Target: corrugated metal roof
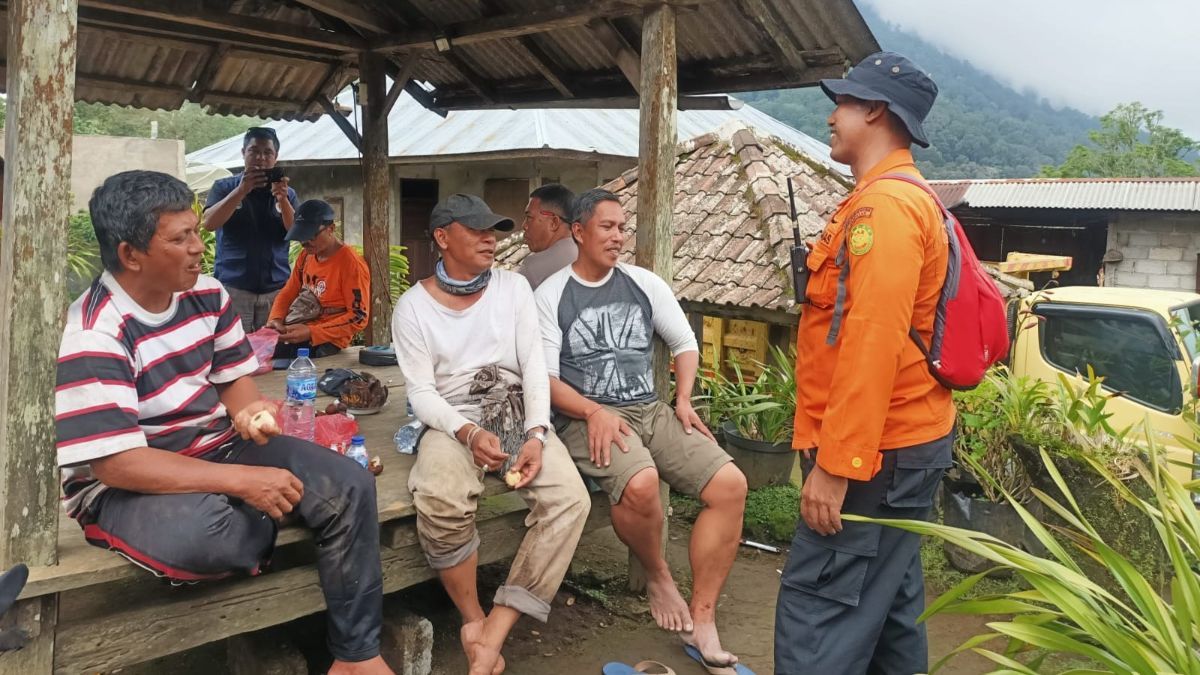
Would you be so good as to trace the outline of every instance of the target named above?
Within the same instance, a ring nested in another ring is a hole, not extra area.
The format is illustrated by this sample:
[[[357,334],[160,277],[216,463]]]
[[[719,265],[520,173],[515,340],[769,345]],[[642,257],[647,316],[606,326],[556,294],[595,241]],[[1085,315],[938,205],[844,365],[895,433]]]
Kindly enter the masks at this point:
[[[1200,177],[1180,177],[1174,178],[1051,179],[1018,179],[955,181],[931,181],[932,186],[949,208],[962,205],[974,208],[1092,209],[1102,210],[1200,211]]]
[[[79,100],[175,110],[186,100],[196,100],[218,113],[254,115],[278,119],[315,118],[322,114],[319,98],[331,96],[357,77],[357,56],[366,49],[386,53],[395,65],[419,54],[412,78],[433,85],[435,107],[453,109],[536,104],[570,99],[625,98],[636,93],[587,21],[609,22],[636,50],[641,41],[640,0],[408,0],[344,0],[336,4],[361,20],[353,26],[287,0],[236,0],[225,13],[210,9],[207,3],[148,3],[131,0],[115,0],[79,6],[76,96]],[[677,7],[677,45],[680,95],[807,86],[880,49],[852,0],[761,0],[764,13],[755,13],[739,0],[711,0]],[[518,22],[554,18],[539,25],[543,32],[506,37],[523,31]],[[8,14],[0,11],[0,47],[7,47]],[[450,35],[449,52],[435,50],[433,35]],[[773,35],[784,35],[792,50],[781,49]],[[800,64],[787,64],[785,54],[800,53]],[[555,86],[544,73],[548,71],[561,82]]]
[[[581,109],[456,111],[444,118],[427,110],[404,92],[389,115],[389,150],[392,158],[418,157],[427,158],[470,154],[533,151],[571,151],[632,158],[638,157],[639,111],[619,109]],[[735,119],[767,136],[776,137],[845,176],[850,176],[849,168],[830,159],[830,147],[748,105],[733,111],[680,111],[677,126],[680,140],[714,131]],[[358,160],[359,152],[332,119],[326,116],[314,122],[293,121],[268,123],[276,130],[281,142],[281,163],[288,164]],[[188,154],[187,161],[231,168],[243,166],[241,154],[242,139],[240,135]],[[339,96],[339,104],[350,106],[352,98],[348,91]]]

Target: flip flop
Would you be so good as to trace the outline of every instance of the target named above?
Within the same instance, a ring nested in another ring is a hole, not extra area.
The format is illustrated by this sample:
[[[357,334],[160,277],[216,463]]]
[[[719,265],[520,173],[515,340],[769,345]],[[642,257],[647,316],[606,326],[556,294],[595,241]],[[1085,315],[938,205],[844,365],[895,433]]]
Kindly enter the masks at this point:
[[[734,664],[733,666],[714,664],[706,661],[698,649],[691,645],[684,644],[684,650],[687,655],[699,663],[712,675],[755,675],[755,673],[745,666],[740,663]]]
[[[604,665],[602,671],[603,675],[639,675],[644,674],[651,675],[650,668],[656,668],[652,675],[675,675],[675,671],[661,663],[656,661],[646,660],[638,663],[632,667],[624,663],[616,662],[611,662]]]

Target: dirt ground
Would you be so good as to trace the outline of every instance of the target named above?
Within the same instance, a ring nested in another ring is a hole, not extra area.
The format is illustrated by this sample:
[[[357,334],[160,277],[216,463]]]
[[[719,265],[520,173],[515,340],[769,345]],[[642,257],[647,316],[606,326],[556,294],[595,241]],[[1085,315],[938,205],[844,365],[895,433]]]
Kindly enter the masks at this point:
[[[705,675],[705,670],[684,655],[678,639],[656,628],[643,598],[625,591],[626,552],[609,528],[589,535],[581,544],[567,582],[555,600],[550,622],[545,625],[525,617],[517,624],[504,651],[511,675],[560,675],[566,671],[579,675],[598,673],[608,661],[656,660],[671,666],[678,675]],[[760,675],[773,673],[772,647],[775,599],[784,556],[742,547],[719,604],[718,620],[725,646],[739,654],[742,662]],[[435,628],[433,675],[460,675],[466,672],[466,662],[457,640],[458,619],[450,600],[436,583],[427,583],[387,598],[430,619]],[[122,670],[127,675],[170,673],[181,675],[220,675],[227,672],[223,645],[217,643],[174,657]],[[936,616],[929,626],[931,664],[971,636],[986,631],[981,618]],[[688,524],[673,522],[667,557],[682,584],[690,583],[687,573]],[[320,615],[295,622],[289,627],[299,645],[321,645],[323,622]],[[958,656],[940,673],[964,675],[989,671],[987,660],[972,654]],[[481,570],[481,597],[489,599],[505,574],[505,566],[490,566]],[[309,654],[313,672],[322,672],[322,654]]]

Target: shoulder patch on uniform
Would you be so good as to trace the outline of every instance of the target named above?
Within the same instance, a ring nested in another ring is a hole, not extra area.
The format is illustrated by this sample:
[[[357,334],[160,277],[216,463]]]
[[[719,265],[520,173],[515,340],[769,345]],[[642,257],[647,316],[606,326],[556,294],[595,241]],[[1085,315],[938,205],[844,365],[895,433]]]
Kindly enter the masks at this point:
[[[858,221],[867,218],[873,213],[873,207],[861,207],[854,210],[846,221],[847,227],[851,227]]]
[[[850,253],[857,256],[862,256],[869,252],[873,246],[874,240],[874,236],[873,229],[869,223],[861,222],[852,226],[849,232],[847,242],[847,247]]]

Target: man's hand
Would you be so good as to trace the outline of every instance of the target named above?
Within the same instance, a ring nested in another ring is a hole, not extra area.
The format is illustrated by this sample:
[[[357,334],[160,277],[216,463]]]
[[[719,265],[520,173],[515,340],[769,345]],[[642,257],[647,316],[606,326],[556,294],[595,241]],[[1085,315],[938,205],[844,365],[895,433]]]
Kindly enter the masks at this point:
[[[288,202],[288,196],[289,178],[284,177],[279,180],[271,184],[271,191],[280,209],[283,209],[284,204]]]
[[[268,412],[276,421],[279,413],[276,405],[265,400],[257,400],[245,406],[233,416],[232,423],[234,428],[240,435],[243,440],[252,440],[258,445],[265,445],[271,437],[278,435],[281,431],[277,421],[272,424],[264,426],[254,423],[254,416],[261,412]]]
[[[247,169],[241,174],[237,190],[243,199],[253,190],[267,186],[267,179],[266,170],[260,169]]]
[[[474,463],[486,471],[494,471],[499,469],[508,457],[506,453],[502,450],[500,442],[497,436],[481,428],[475,435],[470,448]]]
[[[808,526],[821,535],[830,535],[842,531],[841,512],[848,486],[848,479],[828,473],[818,465],[814,465],[812,472],[803,485],[801,499],[801,515]]]
[[[628,452],[628,447],[623,437],[632,435],[632,431],[624,420],[602,407],[598,407],[585,420],[587,426],[590,458],[597,467],[606,467],[610,465],[611,457],[611,446],[615,443],[622,452]]]
[[[311,329],[305,324],[301,323],[291,324],[292,325],[283,326],[279,329],[280,335],[280,341],[286,344],[297,344],[311,341]]]
[[[269,467],[239,466],[237,484],[231,494],[276,520],[280,520],[285,514],[290,513],[303,497],[303,484],[295,475],[284,469]]]
[[[274,330],[281,333],[283,332],[285,327],[281,319],[271,319],[266,323],[264,327]]]
[[[704,435],[715,442],[716,440],[713,434],[701,420],[689,400],[677,400],[675,408],[675,414],[683,426],[685,433],[689,434],[693,433],[693,429],[697,429]]]
[[[523,445],[517,459],[511,469],[520,473],[522,477],[513,489],[521,489],[528,485],[538,474],[542,466],[542,460],[544,447],[541,441],[534,439],[527,439]]]

